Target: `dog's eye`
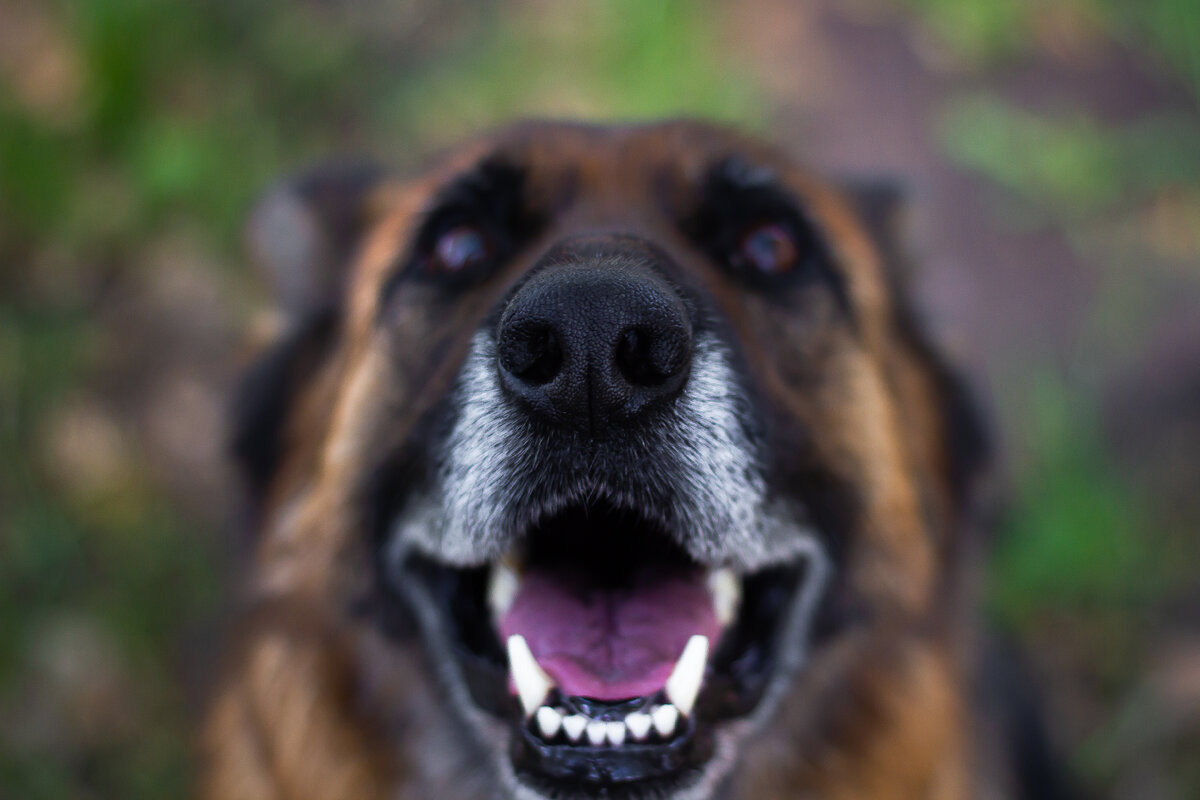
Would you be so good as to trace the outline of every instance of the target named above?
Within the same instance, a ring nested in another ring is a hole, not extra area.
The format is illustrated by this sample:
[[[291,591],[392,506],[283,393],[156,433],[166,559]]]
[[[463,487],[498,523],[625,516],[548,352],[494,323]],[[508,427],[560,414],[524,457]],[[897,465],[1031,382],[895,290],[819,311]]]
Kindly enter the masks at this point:
[[[465,224],[451,228],[437,238],[428,263],[429,272],[455,275],[469,270],[488,260],[492,254],[492,241],[485,231],[476,226]]]
[[[773,222],[759,224],[748,228],[740,240],[738,255],[748,268],[767,276],[779,276],[790,272],[797,266],[799,259],[799,250],[795,240],[788,230],[782,225]]]

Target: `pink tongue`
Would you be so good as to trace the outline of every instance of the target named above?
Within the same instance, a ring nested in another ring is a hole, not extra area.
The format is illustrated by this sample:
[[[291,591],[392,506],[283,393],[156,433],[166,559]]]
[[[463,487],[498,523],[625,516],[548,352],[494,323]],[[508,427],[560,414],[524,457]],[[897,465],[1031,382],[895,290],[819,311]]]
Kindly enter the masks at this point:
[[[702,571],[643,574],[621,589],[589,586],[586,577],[568,572],[531,569],[525,573],[519,593],[499,626],[503,641],[513,634],[523,634],[535,658],[565,694],[604,700],[619,700],[651,694],[663,687],[690,636],[704,634],[714,646],[719,629]]]

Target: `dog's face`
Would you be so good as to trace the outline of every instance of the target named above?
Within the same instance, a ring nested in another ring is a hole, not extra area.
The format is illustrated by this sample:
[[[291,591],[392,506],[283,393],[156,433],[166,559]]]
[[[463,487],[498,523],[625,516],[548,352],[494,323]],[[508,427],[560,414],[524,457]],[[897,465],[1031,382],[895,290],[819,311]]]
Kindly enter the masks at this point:
[[[255,380],[271,397],[244,420],[241,450],[263,492],[266,535],[260,581],[266,592],[318,591],[349,606],[367,596],[394,619],[391,647],[422,651],[445,713],[467,732],[460,745],[505,793],[517,797],[710,797],[755,758],[750,744],[782,724],[802,763],[847,750],[868,717],[884,717],[863,676],[910,668],[911,649],[938,639],[956,547],[953,534],[972,457],[964,448],[957,389],[912,327],[884,253],[847,196],[758,145],[706,125],[678,124],[614,128],[529,123],[470,144],[410,182],[358,172],[308,182],[301,206],[259,225],[267,259],[313,271],[299,218],[316,213],[326,279],[304,278],[291,303],[296,333]],[[375,625],[347,611],[347,625]]]

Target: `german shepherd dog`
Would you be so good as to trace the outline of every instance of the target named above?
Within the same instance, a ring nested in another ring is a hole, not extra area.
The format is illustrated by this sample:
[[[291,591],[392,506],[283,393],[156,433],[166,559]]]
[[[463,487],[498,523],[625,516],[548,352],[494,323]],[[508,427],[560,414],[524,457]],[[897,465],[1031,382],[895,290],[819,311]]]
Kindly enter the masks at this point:
[[[971,402],[914,319],[894,238],[895,202],[884,192],[822,181],[770,148],[719,127],[693,122],[609,127],[539,122],[519,124],[452,150],[416,178],[357,163],[328,164],[278,186],[251,220],[251,247],[278,292],[283,330],[245,379],[236,404],[235,448],[252,490],[256,549],[248,601],[205,728],[203,795],[211,800],[558,798],[939,800],[1020,794],[986,744],[972,598],[972,500],[987,450]]]

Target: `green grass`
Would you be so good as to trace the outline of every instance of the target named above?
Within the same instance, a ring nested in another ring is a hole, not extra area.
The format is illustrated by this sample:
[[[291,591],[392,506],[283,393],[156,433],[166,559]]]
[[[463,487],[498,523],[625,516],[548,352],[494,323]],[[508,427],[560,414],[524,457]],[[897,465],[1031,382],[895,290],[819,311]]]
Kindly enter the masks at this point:
[[[1026,111],[988,94],[958,97],[943,110],[939,133],[949,155],[962,165],[983,174],[1019,197],[1023,209],[1041,213],[1045,221],[1075,223],[1152,200],[1158,193],[1176,187],[1200,188],[1200,125],[1180,114],[1162,114],[1130,122],[1118,127],[1106,126],[1080,112],[1053,117]]]
[[[531,4],[515,12],[509,8],[492,10],[487,21],[488,37],[466,41],[455,55],[440,62],[423,79],[400,85],[383,110],[394,119],[411,121],[422,138],[464,133],[512,115],[563,116],[630,120],[679,115],[694,115],[736,122],[751,128],[761,124],[765,116],[762,95],[747,78],[715,55],[720,50],[711,14],[683,0],[656,3],[617,0],[605,3],[556,7],[552,4]],[[411,115],[413,108],[423,109],[418,119]]]
[[[1047,375],[1038,380],[1024,410],[1030,423],[1025,438],[1033,460],[1018,477],[1014,505],[1000,533],[991,565],[988,596],[994,615],[1010,629],[1032,630],[1043,616],[1066,613],[1079,616],[1083,623],[1099,614],[1145,606],[1161,593],[1175,571],[1161,539],[1145,536],[1149,515],[1146,500],[1111,467],[1112,460],[1099,437],[1100,428],[1094,409],[1057,379]]]
[[[1074,25],[1084,37],[1099,37],[1126,47],[1152,67],[1156,67],[1173,76],[1194,95],[1200,99],[1200,7],[1192,0],[1055,0],[1051,3],[1040,0],[973,0],[966,2],[951,0],[899,0],[900,4],[916,12],[942,44],[967,63],[984,66],[1026,55],[1038,47],[1040,25]]]

